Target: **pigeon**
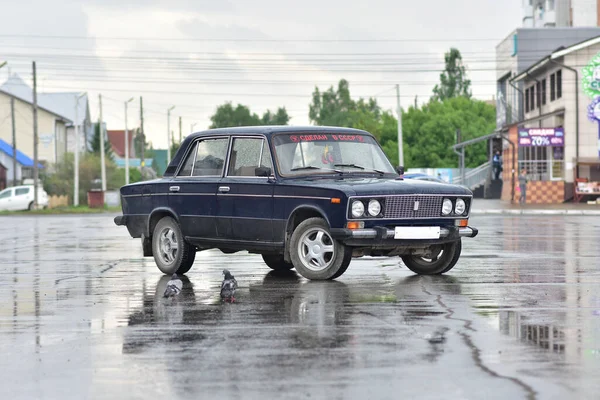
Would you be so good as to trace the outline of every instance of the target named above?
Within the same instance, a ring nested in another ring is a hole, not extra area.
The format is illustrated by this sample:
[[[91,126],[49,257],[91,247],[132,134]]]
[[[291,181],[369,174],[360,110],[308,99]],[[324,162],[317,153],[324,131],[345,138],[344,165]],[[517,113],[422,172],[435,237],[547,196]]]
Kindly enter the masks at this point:
[[[223,270],[224,279],[221,285],[221,290],[220,294],[223,301],[235,302],[235,291],[238,286],[237,282],[233,275],[232,275],[227,269]]]
[[[166,298],[173,297],[181,293],[183,285],[183,283],[176,273],[175,273],[167,283],[167,286],[163,296]]]

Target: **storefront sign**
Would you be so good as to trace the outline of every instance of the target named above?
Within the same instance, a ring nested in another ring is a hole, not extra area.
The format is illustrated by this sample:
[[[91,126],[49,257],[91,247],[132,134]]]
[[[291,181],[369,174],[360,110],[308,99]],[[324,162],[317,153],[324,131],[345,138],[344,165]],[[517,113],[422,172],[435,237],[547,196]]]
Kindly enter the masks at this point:
[[[598,134],[597,151],[600,158],[600,96],[597,96],[591,103],[588,107],[588,119],[594,122],[598,122]]]
[[[544,146],[553,147],[564,147],[564,128],[528,128],[528,129],[519,129],[519,146],[525,147],[529,147],[533,146],[538,147]]]
[[[595,98],[596,96],[600,96],[600,53],[597,53],[592,59],[582,70],[582,79],[583,89],[586,94],[592,98]]]

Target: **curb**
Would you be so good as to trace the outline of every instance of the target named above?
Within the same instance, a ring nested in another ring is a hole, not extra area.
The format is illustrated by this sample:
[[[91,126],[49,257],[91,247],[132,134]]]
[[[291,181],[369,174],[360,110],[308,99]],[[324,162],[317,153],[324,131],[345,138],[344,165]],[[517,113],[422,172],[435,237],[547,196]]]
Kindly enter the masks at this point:
[[[532,209],[491,209],[487,210],[471,210],[470,214],[473,215],[562,215],[585,216],[600,216],[600,210],[554,210]]]

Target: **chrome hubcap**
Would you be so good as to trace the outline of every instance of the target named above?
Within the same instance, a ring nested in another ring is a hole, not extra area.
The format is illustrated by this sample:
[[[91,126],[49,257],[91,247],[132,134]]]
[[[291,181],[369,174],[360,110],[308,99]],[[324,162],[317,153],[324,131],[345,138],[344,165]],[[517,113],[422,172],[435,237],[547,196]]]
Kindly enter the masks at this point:
[[[160,232],[159,237],[160,242],[159,243],[160,256],[165,263],[169,264],[173,263],[176,257],[178,249],[178,245],[176,236],[174,230],[170,228],[165,228]]]
[[[333,240],[327,232],[321,228],[313,228],[304,233],[300,239],[298,246],[298,254],[300,255],[300,259],[305,267],[313,271],[322,271],[330,266],[334,259],[335,253],[335,249]]]

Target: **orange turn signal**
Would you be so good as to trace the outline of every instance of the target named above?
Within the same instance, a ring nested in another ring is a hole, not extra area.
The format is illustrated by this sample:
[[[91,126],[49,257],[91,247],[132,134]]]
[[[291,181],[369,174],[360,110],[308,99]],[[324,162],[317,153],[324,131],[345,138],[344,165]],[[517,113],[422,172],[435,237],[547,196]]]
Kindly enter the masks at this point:
[[[458,226],[461,227],[467,227],[468,225],[468,220],[466,219],[462,219],[464,220],[459,220],[458,222]]]
[[[341,203],[341,199],[339,198],[331,198],[331,203],[334,204],[339,204]]]
[[[347,228],[352,230],[364,228],[364,222],[352,221],[351,221],[347,223]]]

